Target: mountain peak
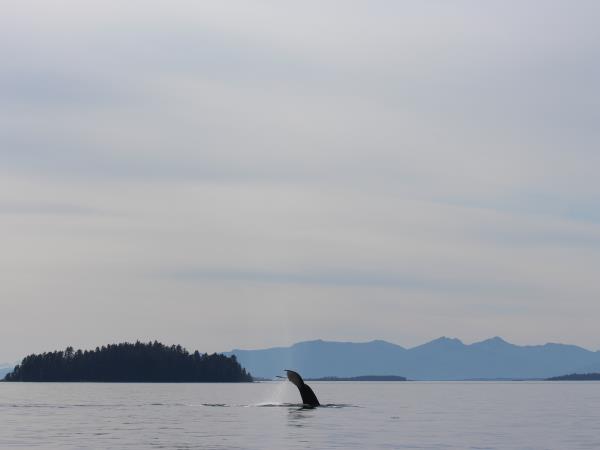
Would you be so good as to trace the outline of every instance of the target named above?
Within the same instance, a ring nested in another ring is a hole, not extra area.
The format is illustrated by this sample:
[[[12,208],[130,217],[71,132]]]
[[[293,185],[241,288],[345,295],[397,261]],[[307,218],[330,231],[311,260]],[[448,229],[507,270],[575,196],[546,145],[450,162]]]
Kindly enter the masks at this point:
[[[471,345],[482,346],[482,345],[489,346],[495,346],[512,345],[499,336],[496,336],[473,344]]]
[[[456,338],[451,338],[446,336],[442,336],[415,348],[424,348],[437,347],[452,348],[463,347],[464,343],[460,339]]]
[[[436,339],[430,342],[448,343],[459,344],[463,344],[463,343],[460,339],[456,338],[446,337],[448,336],[443,336],[441,337]]]

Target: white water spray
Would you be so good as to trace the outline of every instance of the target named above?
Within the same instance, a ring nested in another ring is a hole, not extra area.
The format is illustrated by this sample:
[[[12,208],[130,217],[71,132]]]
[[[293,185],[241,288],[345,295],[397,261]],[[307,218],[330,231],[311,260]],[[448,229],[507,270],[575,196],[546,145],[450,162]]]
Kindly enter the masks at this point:
[[[272,389],[268,392],[267,397],[264,401],[258,404],[258,406],[280,406],[288,404],[296,397],[294,387],[284,379],[280,381],[272,383]]]

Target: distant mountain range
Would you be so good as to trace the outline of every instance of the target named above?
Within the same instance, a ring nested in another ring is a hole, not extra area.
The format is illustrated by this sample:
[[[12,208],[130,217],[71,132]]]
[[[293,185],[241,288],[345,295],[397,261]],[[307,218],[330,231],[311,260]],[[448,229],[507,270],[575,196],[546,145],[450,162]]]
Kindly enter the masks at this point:
[[[572,345],[549,343],[543,345],[523,346],[514,345],[498,337],[467,345],[458,339],[443,337],[410,349],[381,340],[359,343],[316,340],[297,343],[289,347],[280,347],[255,350],[233,350],[226,355],[235,354],[238,360],[253,376],[269,378],[282,374],[284,369],[298,370],[304,378],[339,377],[353,377],[367,375],[397,375],[416,380],[514,379],[546,378],[572,373],[600,372],[600,351],[591,351]]]

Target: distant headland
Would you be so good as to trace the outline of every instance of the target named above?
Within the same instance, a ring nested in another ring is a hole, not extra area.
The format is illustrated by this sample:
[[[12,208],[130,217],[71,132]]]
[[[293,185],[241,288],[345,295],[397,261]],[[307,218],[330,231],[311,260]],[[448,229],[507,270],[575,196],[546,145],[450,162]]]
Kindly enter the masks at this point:
[[[21,363],[5,376],[4,381],[48,382],[253,382],[252,377],[238,362],[235,356],[227,356],[220,354],[201,354],[197,351],[190,353],[179,345],[167,346],[157,341],[145,343],[139,342],[132,343],[122,343],[103,346],[90,351],[75,350],[71,346],[65,350],[30,355],[24,358]]]
[[[600,373],[575,373],[566,375],[553,377],[546,379],[549,381],[600,381]]]
[[[366,376],[344,377],[338,377],[334,376],[315,378],[307,379],[307,381],[407,381],[407,377],[392,375],[364,375]]]

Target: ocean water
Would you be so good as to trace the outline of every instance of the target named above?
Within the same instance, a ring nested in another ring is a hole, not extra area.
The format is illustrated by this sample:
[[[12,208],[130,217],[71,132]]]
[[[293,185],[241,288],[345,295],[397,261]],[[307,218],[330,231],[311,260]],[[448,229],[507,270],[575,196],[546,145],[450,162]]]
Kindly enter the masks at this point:
[[[300,408],[298,390],[287,381],[247,384],[113,384],[91,383],[0,383],[0,449],[32,448],[57,449],[432,449],[600,449],[600,382],[314,382],[310,384],[325,407],[310,409]]]

